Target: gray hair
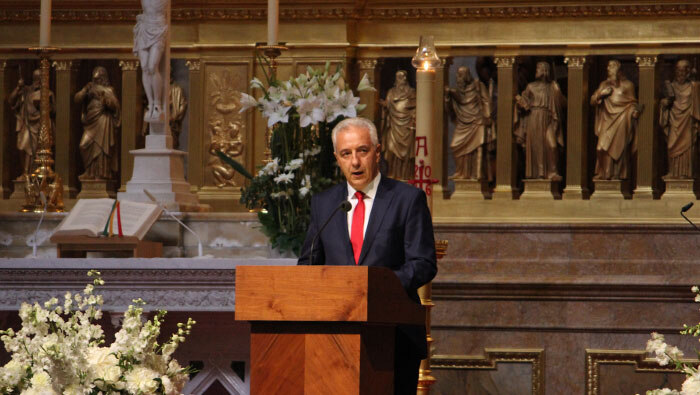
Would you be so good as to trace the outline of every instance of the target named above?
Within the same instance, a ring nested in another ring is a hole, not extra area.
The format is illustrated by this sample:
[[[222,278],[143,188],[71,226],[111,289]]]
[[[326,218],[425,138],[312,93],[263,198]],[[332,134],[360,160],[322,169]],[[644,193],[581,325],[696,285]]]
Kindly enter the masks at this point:
[[[375,146],[379,144],[378,136],[376,127],[373,122],[365,118],[359,117],[345,119],[339,123],[333,128],[332,133],[332,139],[334,151],[337,151],[336,146],[337,134],[348,129],[352,127],[366,130],[369,132],[371,141]]]

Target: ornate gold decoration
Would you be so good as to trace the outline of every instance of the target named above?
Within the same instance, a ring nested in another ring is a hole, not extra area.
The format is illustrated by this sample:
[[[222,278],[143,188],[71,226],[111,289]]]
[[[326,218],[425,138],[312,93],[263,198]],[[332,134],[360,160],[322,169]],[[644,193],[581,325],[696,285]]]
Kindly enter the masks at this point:
[[[361,70],[374,70],[378,64],[378,60],[376,59],[358,59],[357,62]]]
[[[545,354],[544,349],[493,349],[485,348],[483,357],[476,356],[456,355],[436,355],[432,357],[432,365],[433,369],[496,370],[496,365],[500,362],[525,362],[532,364],[532,386],[531,390],[533,395],[540,395],[544,394],[544,386]]]
[[[498,68],[508,68],[512,67],[515,63],[516,59],[515,57],[495,57],[494,60]]]
[[[185,63],[189,70],[199,72],[201,68],[201,60],[199,59],[187,59]]]
[[[239,112],[241,106],[240,101],[241,93],[234,89],[236,77],[227,69],[219,73],[212,72],[209,76],[209,82],[214,89],[210,96],[210,115],[207,128],[210,134],[209,152],[211,156],[207,166],[211,169],[217,187],[222,188],[226,186],[238,186],[234,180],[235,170],[221,161],[216,152],[220,151],[232,158],[240,157],[244,151],[244,146],[241,136],[245,127],[243,121],[242,116]]]
[[[657,56],[651,55],[645,55],[641,56],[637,56],[636,58],[636,62],[639,66],[640,67],[654,67],[657,61]]]
[[[57,60],[52,63],[52,65],[56,71],[73,71],[77,70],[80,63],[80,61],[78,60]]]
[[[579,69],[583,68],[586,62],[586,56],[567,56],[569,57],[565,57],[564,62],[570,68],[579,68]]]
[[[282,43],[275,45],[267,45],[259,43],[256,46],[256,50],[261,51],[263,55],[269,59],[269,63],[272,77],[276,76],[277,67],[277,63],[276,59],[280,56],[282,52],[289,49]]]
[[[122,71],[137,71],[140,65],[140,64],[139,60],[121,60],[119,63],[119,67],[120,67]]]
[[[54,160],[52,151],[53,141],[53,133],[50,116],[50,97],[49,81],[50,63],[49,56],[58,50],[55,48],[42,47],[38,48],[30,48],[30,51],[37,53],[40,58],[41,88],[40,111],[41,123],[35,161],[36,168],[32,173],[26,176],[25,185],[25,203],[22,208],[21,212],[62,212],[64,207],[62,196],[63,188],[61,177],[53,171]]]
[[[594,1],[582,2],[578,4],[559,4],[556,0],[540,1],[549,4],[512,6],[498,5],[486,6],[482,5],[460,6],[446,4],[440,8],[432,5],[400,7],[386,7],[366,5],[355,8],[351,6],[340,6],[325,8],[304,5],[280,9],[280,19],[297,20],[339,19],[466,19],[537,18],[579,18],[624,16],[629,17],[649,16],[654,17],[684,17],[700,15],[700,5],[692,1],[680,1],[670,4],[631,4],[622,1],[608,2],[604,5]],[[263,6],[240,8],[209,6],[196,7],[174,8],[172,12],[172,21],[233,20],[261,20],[266,18],[266,10]],[[54,9],[52,15],[53,21],[68,22],[100,21],[117,22],[132,22],[140,12],[140,9],[89,9],[94,5],[86,5],[85,8]],[[0,22],[22,22],[39,20],[39,10],[11,9],[0,10]]]
[[[612,364],[618,365],[622,364],[633,365],[636,372],[654,372],[667,373],[676,372],[673,366],[669,365],[665,366],[661,366],[652,358],[646,358],[646,351],[634,350],[612,350],[586,349],[586,395],[596,395],[600,393],[599,380],[601,365]],[[684,362],[692,362],[697,364],[699,361],[683,359]]]
[[[419,375],[417,390],[417,395],[428,395],[431,387],[437,380],[432,376],[430,351],[434,342],[431,332],[431,313],[432,309],[435,305],[432,300],[432,283],[429,283],[418,290],[421,303],[426,309],[426,336],[428,352],[428,357],[420,362]],[[448,244],[448,240],[435,240],[436,256],[438,260],[442,259],[446,254]]]

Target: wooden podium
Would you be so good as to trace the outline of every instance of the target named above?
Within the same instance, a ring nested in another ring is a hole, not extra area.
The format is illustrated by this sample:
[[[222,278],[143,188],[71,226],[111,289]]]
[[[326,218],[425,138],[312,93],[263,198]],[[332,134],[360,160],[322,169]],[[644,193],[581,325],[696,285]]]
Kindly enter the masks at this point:
[[[251,394],[306,394],[383,394],[393,394],[394,340],[395,328],[398,324],[423,326],[425,322],[425,309],[411,300],[392,271],[385,268],[359,266],[239,266],[236,270],[235,319],[251,321]]]

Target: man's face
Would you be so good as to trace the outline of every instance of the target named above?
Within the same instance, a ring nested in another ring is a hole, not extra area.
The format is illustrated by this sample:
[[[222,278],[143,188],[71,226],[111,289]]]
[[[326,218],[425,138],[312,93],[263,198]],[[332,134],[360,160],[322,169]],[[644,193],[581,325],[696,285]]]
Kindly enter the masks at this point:
[[[683,61],[679,61],[676,66],[675,69],[675,77],[676,81],[681,82],[685,82],[687,79],[690,73],[690,67],[689,63]]]
[[[338,163],[345,177],[350,185],[357,190],[361,190],[365,187],[375,178],[379,171],[380,149],[380,144],[375,145],[372,143],[369,131],[363,128],[359,128],[351,125],[350,127],[338,133],[336,137],[336,148],[335,155]]]
[[[617,63],[615,62],[609,62],[607,67],[608,77],[609,79],[613,80],[617,80],[618,73],[619,71],[619,67]]]

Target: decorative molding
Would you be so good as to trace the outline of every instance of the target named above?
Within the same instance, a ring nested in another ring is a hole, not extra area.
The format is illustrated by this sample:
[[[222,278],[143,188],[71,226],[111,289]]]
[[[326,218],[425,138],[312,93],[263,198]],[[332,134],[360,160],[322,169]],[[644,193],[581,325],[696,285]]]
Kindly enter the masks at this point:
[[[358,59],[357,62],[361,70],[374,70],[378,64],[378,60],[376,59]]]
[[[635,372],[649,372],[672,373],[684,374],[675,370],[675,366],[669,365],[665,366],[661,366],[652,358],[646,358],[647,353],[645,351],[633,350],[610,350],[586,349],[586,395],[598,395],[600,392],[599,380],[600,372],[600,366],[608,364],[613,365],[627,364],[628,365],[634,365]],[[690,360],[682,360],[684,361],[698,363],[698,361]]]
[[[52,63],[52,65],[56,71],[77,71],[80,64],[80,60],[57,60]]]
[[[490,6],[484,5],[458,6],[447,4],[441,7],[430,4],[401,7],[386,7],[367,5],[356,8],[352,6],[340,6],[324,8],[310,5],[297,5],[293,7],[285,7],[280,10],[280,19],[287,20],[350,19],[366,20],[407,19],[495,19],[518,18],[580,18],[603,17],[687,17],[700,15],[700,5],[693,1],[680,1],[670,4],[633,4],[618,2],[583,4],[559,4],[552,0],[550,5],[525,5],[514,6],[494,5]],[[265,7],[223,7],[214,5],[208,6],[176,8],[172,9],[172,20],[185,22],[211,20],[265,20],[267,13]],[[53,9],[52,19],[57,22],[134,22],[141,9],[73,9]],[[0,9],[0,22],[23,22],[39,20],[39,11],[35,9]]]
[[[120,67],[122,71],[137,71],[140,65],[140,64],[139,60],[121,60],[119,63],[119,67]]]
[[[199,72],[201,69],[201,63],[202,63],[200,59],[187,59],[185,63],[189,70],[190,71]]]
[[[511,68],[515,64],[516,58],[514,57],[494,57],[494,61],[496,64],[498,68]]]
[[[583,68],[586,62],[586,56],[568,56],[564,58],[564,63],[567,64],[568,68],[572,68],[581,69]]]
[[[434,355],[431,359],[431,369],[436,370],[440,369],[471,370],[496,370],[499,362],[524,362],[532,364],[532,395],[540,395],[544,394],[544,387],[545,353],[544,349],[493,349],[485,348],[483,357],[460,355]]]
[[[639,66],[640,68],[643,67],[654,67],[657,61],[657,56],[653,55],[645,55],[643,56],[637,56],[636,58],[636,62]]]

